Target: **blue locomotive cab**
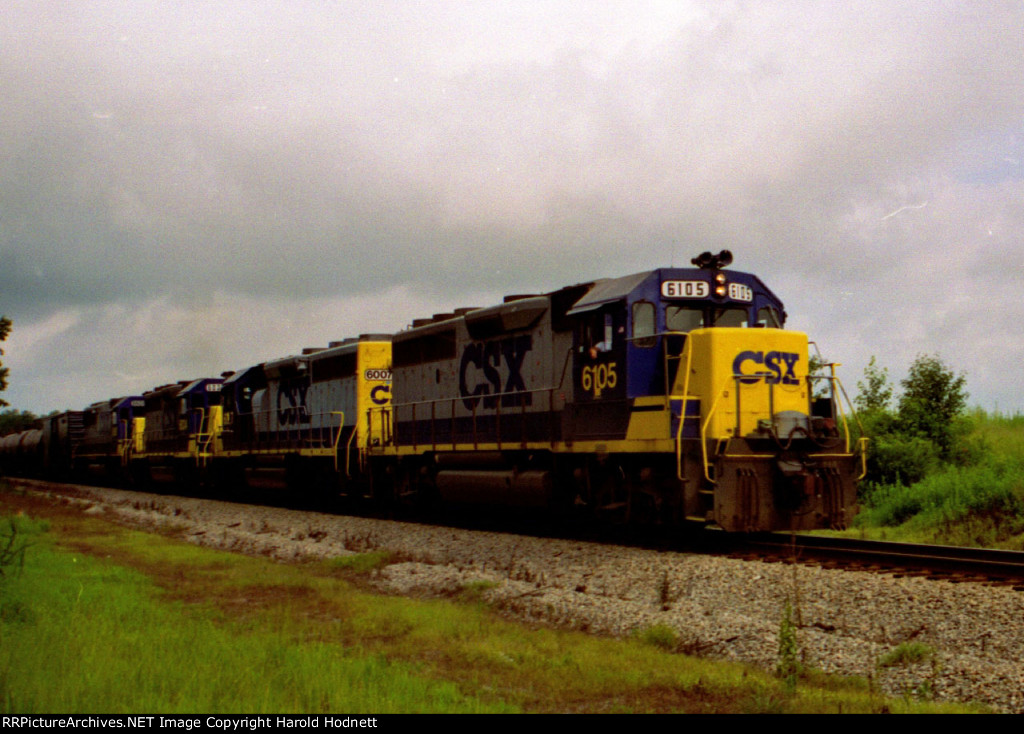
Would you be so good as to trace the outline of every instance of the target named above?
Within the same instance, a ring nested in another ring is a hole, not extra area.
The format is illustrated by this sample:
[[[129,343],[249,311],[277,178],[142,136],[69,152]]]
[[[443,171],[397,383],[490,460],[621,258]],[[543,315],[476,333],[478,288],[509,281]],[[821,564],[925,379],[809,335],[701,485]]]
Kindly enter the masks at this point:
[[[781,301],[755,275],[721,271],[729,259],[722,254],[709,260],[694,259],[705,266],[694,268],[664,268],[596,282],[566,313],[574,321],[573,354],[574,401],[570,408],[569,433],[578,438],[624,438],[632,413],[658,410],[673,388],[687,334],[697,329],[719,327],[744,328],[781,328],[786,317]],[[663,399],[654,403],[646,399],[657,396]]]
[[[204,378],[165,385],[143,394],[144,418],[142,440],[134,439],[137,449],[131,453],[130,469],[134,482],[143,486],[152,482],[175,482],[185,486],[197,481],[214,455],[215,446],[214,439],[219,436],[222,425],[221,387],[224,378]]]

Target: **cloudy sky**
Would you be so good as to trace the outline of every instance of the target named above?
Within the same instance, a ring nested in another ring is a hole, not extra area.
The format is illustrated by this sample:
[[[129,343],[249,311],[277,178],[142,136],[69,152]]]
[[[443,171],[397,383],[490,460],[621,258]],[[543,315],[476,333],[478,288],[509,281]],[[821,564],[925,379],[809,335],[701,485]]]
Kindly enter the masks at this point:
[[[491,305],[506,293],[535,291],[668,265],[686,265],[700,250],[732,249],[735,268],[757,273],[786,301],[791,327],[809,332],[854,388],[871,354],[898,380],[917,354],[934,353],[967,378],[972,403],[1005,411],[1024,410],[1024,6],[1020,2],[913,0],[622,1],[261,0],[195,2],[5,0],[0,27],[0,311],[15,321],[2,361],[12,370],[5,397],[15,408],[46,412],[236,368],[364,332],[398,330],[416,318],[460,306]]]

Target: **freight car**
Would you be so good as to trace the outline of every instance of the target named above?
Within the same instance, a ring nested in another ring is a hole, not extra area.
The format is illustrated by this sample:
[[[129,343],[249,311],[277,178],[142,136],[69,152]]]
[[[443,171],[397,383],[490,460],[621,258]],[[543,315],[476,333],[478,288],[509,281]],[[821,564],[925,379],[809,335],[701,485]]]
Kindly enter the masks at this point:
[[[463,309],[414,321],[410,329],[391,335],[366,335],[213,378],[168,385],[137,397],[89,406],[108,433],[105,449],[68,433],[67,460],[42,452],[47,429],[24,440],[47,465],[96,466],[106,451],[106,466],[124,466],[133,482],[146,484],[162,479],[207,483],[242,494],[269,486],[417,505],[432,502],[528,507],[564,515],[583,514],[632,523],[709,524],[734,532],[845,527],[856,510],[856,482],[863,472],[864,440],[852,441],[833,365],[822,375],[812,374],[807,335],[783,329],[787,315],[779,298],[755,275],[724,270],[732,256],[726,251],[694,258],[694,268],[666,268],[574,285],[547,293],[511,296],[496,306]],[[20,456],[18,444],[4,440],[0,452]],[[20,458],[11,467],[33,463]]]

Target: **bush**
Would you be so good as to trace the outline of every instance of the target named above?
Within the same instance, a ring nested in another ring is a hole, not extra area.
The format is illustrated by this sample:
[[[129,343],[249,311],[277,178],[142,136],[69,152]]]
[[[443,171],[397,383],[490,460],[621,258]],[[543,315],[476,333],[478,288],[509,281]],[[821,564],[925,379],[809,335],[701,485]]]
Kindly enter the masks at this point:
[[[855,401],[860,411],[860,423],[869,439],[866,486],[885,484],[904,486],[915,484],[947,464],[970,466],[984,462],[993,452],[985,440],[971,435],[973,422],[964,415],[967,397],[964,375],[955,375],[937,356],[921,355],[912,363],[907,377],[900,383],[903,389],[896,413],[890,409],[894,392],[888,381],[888,371],[878,366],[873,356],[866,368],[864,380],[858,383],[859,393]]]
[[[857,520],[861,525],[896,526],[912,519],[912,525],[924,531],[946,533],[947,542],[977,543],[979,537],[999,541],[1024,531],[1024,463],[1019,459],[992,460],[983,465],[970,467],[950,466],[910,486],[901,484],[869,486],[864,498],[865,508]],[[962,537],[961,527],[971,518],[983,524],[970,531],[974,537]]]
[[[880,484],[913,484],[920,481],[940,466],[940,452],[937,446],[926,438],[893,433],[879,435],[874,438],[869,446],[868,472],[867,481]]]

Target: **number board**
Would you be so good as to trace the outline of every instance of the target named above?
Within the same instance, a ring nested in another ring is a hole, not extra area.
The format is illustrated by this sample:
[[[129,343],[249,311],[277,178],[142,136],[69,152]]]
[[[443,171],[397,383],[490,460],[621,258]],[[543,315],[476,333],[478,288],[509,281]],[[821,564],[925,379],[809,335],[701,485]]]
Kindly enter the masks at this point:
[[[753,301],[753,290],[749,286],[738,283],[729,283],[728,294],[731,299],[740,301],[749,302]]]
[[[668,280],[661,283],[661,295],[665,298],[705,298],[709,296],[710,292],[710,285],[705,281]]]

